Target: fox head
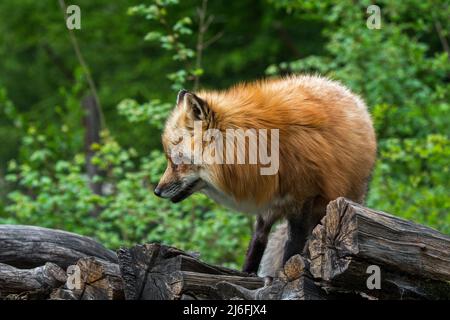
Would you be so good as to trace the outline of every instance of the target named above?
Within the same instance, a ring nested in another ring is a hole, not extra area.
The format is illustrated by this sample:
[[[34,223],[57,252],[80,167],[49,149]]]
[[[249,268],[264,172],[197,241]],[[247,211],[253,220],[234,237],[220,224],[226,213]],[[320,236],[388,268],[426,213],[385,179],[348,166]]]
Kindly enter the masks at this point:
[[[270,125],[269,121],[260,120],[261,108],[250,104],[253,100],[240,97],[235,91],[218,92],[214,91],[202,91],[196,94],[182,89],[178,94],[176,105],[166,123],[162,138],[163,146],[168,163],[166,170],[154,191],[157,196],[176,202],[183,200],[195,192],[201,191],[214,200],[226,206],[244,211],[249,211],[262,206],[273,198],[278,189],[278,133],[270,131],[270,137],[266,135],[266,125]],[[262,151],[270,145],[270,157]]]
[[[206,181],[205,167],[201,161],[195,161],[196,145],[203,145],[202,136],[198,137],[194,135],[194,126],[199,125],[204,129],[210,125],[213,120],[213,113],[206,101],[202,99],[193,93],[186,90],[182,90],[178,93],[176,105],[168,119],[162,137],[162,141],[165,154],[168,162],[167,167],[157,186],[154,191],[157,196],[170,199],[173,203],[181,201],[188,197],[195,192],[200,190],[206,186]]]

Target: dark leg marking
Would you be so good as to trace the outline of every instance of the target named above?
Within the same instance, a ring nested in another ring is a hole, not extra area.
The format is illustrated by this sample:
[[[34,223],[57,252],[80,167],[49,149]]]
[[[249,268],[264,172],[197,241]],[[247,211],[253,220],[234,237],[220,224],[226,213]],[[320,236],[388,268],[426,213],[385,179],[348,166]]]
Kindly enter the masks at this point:
[[[255,273],[257,272],[268,241],[268,236],[274,221],[265,221],[262,217],[258,216],[257,218],[256,227],[249,245],[244,266],[242,271],[249,273]]]
[[[301,254],[304,247],[311,228],[309,220],[312,214],[313,204],[313,199],[308,199],[303,205],[300,212],[293,213],[287,217],[288,229],[288,239],[285,245],[284,253],[283,258],[283,266],[289,258],[296,254]]]

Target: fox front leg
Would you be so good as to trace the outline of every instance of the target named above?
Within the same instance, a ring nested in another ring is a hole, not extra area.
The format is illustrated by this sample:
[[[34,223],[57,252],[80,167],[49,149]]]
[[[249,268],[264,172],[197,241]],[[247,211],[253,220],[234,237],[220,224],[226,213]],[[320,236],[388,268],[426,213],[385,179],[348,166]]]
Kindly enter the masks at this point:
[[[284,247],[283,266],[293,255],[302,254],[308,238],[311,234],[313,229],[320,220],[321,216],[315,213],[315,198],[311,198],[306,200],[301,207],[301,211],[294,212],[287,217],[288,231],[288,237]]]
[[[269,234],[274,221],[270,220],[264,220],[260,215],[257,218],[255,229],[250,243],[247,251],[245,265],[244,263],[243,271],[249,273],[257,273],[259,266],[267,244]]]

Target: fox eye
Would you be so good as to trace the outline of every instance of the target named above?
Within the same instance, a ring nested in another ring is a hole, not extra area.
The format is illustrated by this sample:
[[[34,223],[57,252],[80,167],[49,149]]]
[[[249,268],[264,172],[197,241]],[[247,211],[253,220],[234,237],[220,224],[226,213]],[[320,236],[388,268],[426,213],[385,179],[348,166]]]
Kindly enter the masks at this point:
[[[183,141],[183,137],[181,135],[180,137],[176,137],[178,138],[176,139],[172,142],[173,145],[177,145],[181,142]]]

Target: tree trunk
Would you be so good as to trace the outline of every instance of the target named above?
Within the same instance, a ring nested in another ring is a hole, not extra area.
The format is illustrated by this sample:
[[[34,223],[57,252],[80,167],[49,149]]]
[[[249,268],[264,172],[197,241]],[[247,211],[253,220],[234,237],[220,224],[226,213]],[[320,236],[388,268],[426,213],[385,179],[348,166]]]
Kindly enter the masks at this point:
[[[100,139],[101,124],[100,119],[99,108],[93,95],[89,93],[82,101],[83,108],[85,113],[84,117],[85,137],[86,170],[89,180],[90,187],[93,193],[97,195],[102,195],[102,183],[94,180],[96,176],[99,177],[103,175],[97,166],[92,163],[92,159],[96,152],[92,148],[93,143],[100,144]],[[91,215],[97,216],[101,210],[99,206],[96,206]]]

